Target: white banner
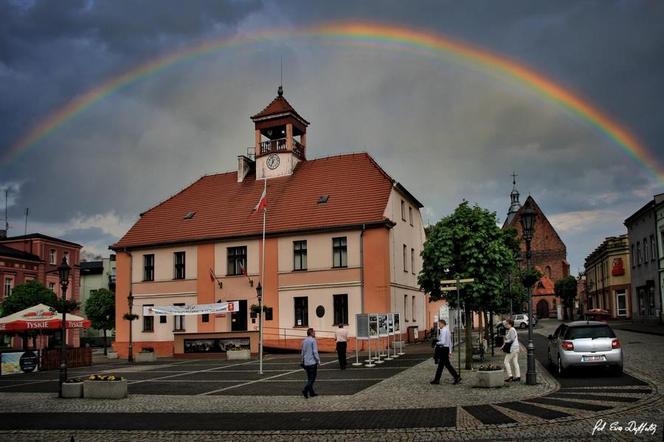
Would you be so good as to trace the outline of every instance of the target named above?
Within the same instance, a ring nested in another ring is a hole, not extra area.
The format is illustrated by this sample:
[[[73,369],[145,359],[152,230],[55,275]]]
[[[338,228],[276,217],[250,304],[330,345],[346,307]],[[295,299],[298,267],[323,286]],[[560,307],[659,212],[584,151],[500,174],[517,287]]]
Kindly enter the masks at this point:
[[[176,316],[189,315],[216,314],[231,313],[239,311],[239,301],[232,302],[226,302],[210,304],[176,306],[172,305],[162,306],[143,306],[143,316],[164,315],[178,315]]]

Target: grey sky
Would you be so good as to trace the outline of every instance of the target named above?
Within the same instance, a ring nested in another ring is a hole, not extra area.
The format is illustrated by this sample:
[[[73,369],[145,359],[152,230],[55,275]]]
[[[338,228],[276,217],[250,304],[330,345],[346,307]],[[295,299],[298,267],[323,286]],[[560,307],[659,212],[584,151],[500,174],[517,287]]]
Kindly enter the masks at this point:
[[[436,222],[464,198],[494,211],[502,222],[509,204],[510,174],[516,170],[522,201],[531,193],[565,240],[573,273],[583,266],[583,258],[607,236],[624,232],[623,220],[662,188],[661,182],[597,130],[521,84],[444,60],[381,49],[331,45],[317,38],[255,43],[221,50],[175,66],[133,84],[101,100],[0,169],[0,188],[10,186],[10,235],[23,234],[23,209],[30,207],[29,229],[81,242],[91,252],[108,254],[106,247],[124,233],[142,212],[205,174],[233,170],[238,155],[254,142],[250,115],[262,109],[275,96],[281,55],[284,59],[285,96],[311,124],[308,139],[310,157],[365,150],[425,204],[424,221]],[[298,27],[330,21],[366,21],[395,24],[443,34],[518,60],[583,96],[634,133],[662,163],[664,155],[661,103],[664,84],[664,3],[648,1],[432,1],[319,1],[76,1],[58,2],[13,0],[0,5],[0,158],[29,129],[76,96],[142,63],[199,42],[280,27]]]

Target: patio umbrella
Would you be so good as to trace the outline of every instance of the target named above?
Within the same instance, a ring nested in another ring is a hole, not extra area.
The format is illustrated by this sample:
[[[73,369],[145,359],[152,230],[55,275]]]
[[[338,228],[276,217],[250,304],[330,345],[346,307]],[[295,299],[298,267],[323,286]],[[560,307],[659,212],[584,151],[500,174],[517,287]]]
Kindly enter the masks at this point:
[[[0,318],[0,331],[7,331],[18,332],[32,330],[45,330],[43,329],[55,330],[60,329],[62,325],[62,314],[53,311],[52,308],[43,304],[38,305],[28,308],[16,313]],[[77,315],[67,314],[66,328],[89,328],[91,325],[91,321]]]

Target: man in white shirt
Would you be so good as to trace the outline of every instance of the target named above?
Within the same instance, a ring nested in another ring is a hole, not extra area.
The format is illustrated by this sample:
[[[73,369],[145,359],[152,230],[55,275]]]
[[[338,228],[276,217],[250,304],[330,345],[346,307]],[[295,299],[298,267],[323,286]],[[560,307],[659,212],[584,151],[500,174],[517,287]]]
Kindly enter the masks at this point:
[[[435,357],[438,361],[435,377],[430,383],[433,384],[439,384],[444,367],[446,367],[454,379],[454,384],[460,384],[461,378],[451,364],[449,358],[453,351],[453,345],[450,333],[445,320],[441,319],[439,322],[438,339],[435,350]]]
[[[347,362],[346,358],[347,344],[347,340],[348,332],[344,327],[342,323],[340,323],[335,333],[336,344],[336,348],[340,369],[343,370],[346,368]]]

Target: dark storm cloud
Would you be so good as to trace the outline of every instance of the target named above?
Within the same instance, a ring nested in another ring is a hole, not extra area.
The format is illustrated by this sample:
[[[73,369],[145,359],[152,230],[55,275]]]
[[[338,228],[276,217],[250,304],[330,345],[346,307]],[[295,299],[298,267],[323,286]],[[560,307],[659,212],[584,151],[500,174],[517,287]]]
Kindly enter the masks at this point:
[[[204,174],[233,170],[237,156],[253,143],[253,127],[248,117],[273,99],[279,75],[279,58],[284,56],[286,97],[311,124],[308,140],[311,158],[352,151],[369,151],[385,169],[425,203],[424,219],[435,223],[464,198],[496,211],[501,222],[508,207],[512,170],[518,173],[523,202],[530,192],[558,227],[575,271],[603,236],[624,232],[623,219],[661,189],[652,176],[594,128],[520,84],[498,81],[493,76],[450,63],[377,50],[267,41],[172,67],[105,98],[62,126],[0,172],[0,187],[11,185],[10,213],[14,226],[22,226],[21,211],[30,206],[33,229],[83,243],[98,254],[125,232],[141,212],[169,197]],[[657,96],[664,86],[664,3],[640,1],[416,1],[214,1],[74,1],[7,1],[0,11],[0,153],[35,124],[74,97],[146,61],[207,39],[285,26],[300,27],[323,21],[356,20],[391,23],[444,34],[523,62],[578,93],[634,132],[661,160],[664,133]]]

